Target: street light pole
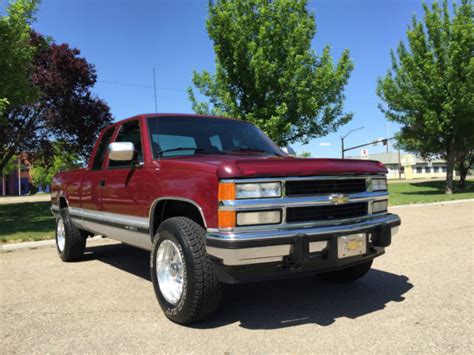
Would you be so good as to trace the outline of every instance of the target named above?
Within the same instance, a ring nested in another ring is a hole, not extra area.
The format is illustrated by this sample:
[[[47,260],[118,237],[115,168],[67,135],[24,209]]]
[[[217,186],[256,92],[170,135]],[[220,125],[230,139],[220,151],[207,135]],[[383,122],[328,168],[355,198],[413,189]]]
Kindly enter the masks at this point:
[[[345,135],[340,137],[341,139],[341,158],[344,159],[345,157],[344,139],[351,133],[355,131],[360,130],[364,128],[364,126],[361,126],[361,127],[351,130]]]
[[[346,158],[344,156],[344,137],[341,136],[341,157],[342,159]]]

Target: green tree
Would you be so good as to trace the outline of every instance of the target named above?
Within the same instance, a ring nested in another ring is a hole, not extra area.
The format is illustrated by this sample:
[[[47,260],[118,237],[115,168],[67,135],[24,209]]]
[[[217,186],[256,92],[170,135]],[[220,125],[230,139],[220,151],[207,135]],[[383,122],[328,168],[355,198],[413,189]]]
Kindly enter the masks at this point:
[[[343,52],[338,62],[334,62],[327,45],[319,56],[310,48],[312,39],[316,33],[314,14],[306,10],[307,0],[276,0],[272,1],[252,0],[238,1],[218,0],[210,2],[207,23],[207,31],[214,45],[216,69],[213,75],[207,71],[193,73],[193,83],[201,95],[208,97],[209,102],[199,102],[192,88],[187,89],[193,110],[198,113],[238,117],[256,124],[281,146],[298,141],[305,143],[312,138],[325,135],[351,120],[352,114],[343,112],[344,90],[353,66],[347,49]]]
[[[451,17],[446,0],[440,5],[437,1],[430,6],[423,4],[424,16],[422,22],[413,17],[407,32],[407,44],[400,42],[396,52],[391,53],[392,65],[385,77],[378,80],[377,93],[386,105],[380,107],[389,120],[400,123],[403,127],[397,137],[400,144],[405,150],[416,152],[426,158],[443,155],[447,160],[446,193],[453,193],[453,171],[456,160],[465,155],[469,148],[465,142],[470,140],[471,148],[474,141],[474,39],[473,8],[471,0],[462,0],[460,7],[453,4],[453,11]]]
[[[63,145],[59,142],[55,142],[53,145],[53,155],[48,157],[48,159],[39,159],[34,161],[30,171],[33,185],[45,187],[51,184],[54,175],[60,171],[74,167],[77,163],[79,159],[77,155],[64,150]]]
[[[309,152],[302,152],[299,156],[299,157],[304,158],[311,158],[311,153]]]
[[[0,124],[5,122],[3,115],[5,108],[9,105],[22,105],[34,101],[40,92],[30,79],[33,66],[32,64],[33,58],[36,52],[36,47],[32,45],[30,40],[31,32],[31,24],[34,20],[34,14],[37,8],[38,0],[18,0],[13,2],[6,8],[5,13],[0,13],[0,109]]]

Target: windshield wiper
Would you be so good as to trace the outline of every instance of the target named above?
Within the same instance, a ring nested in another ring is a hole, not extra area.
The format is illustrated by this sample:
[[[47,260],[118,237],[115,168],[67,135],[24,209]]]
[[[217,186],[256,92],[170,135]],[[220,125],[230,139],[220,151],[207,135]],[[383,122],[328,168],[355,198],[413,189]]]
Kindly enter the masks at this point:
[[[188,150],[192,150],[196,152],[200,151],[198,152],[204,151],[204,149],[195,147],[179,147],[175,148],[172,148],[168,149],[160,150],[154,153],[161,155],[166,152],[181,151]]]
[[[268,151],[260,149],[248,148],[240,148],[238,149],[234,149],[230,151],[235,152],[253,152],[262,153],[266,153],[274,155],[276,155],[277,154],[271,151]]]
[[[194,152],[198,152],[202,154],[228,154],[222,151],[216,150],[209,151],[211,150],[206,150],[202,148],[192,147],[180,147],[176,148],[173,148],[161,150],[155,153],[161,155],[163,154],[161,153],[177,151],[193,150]]]

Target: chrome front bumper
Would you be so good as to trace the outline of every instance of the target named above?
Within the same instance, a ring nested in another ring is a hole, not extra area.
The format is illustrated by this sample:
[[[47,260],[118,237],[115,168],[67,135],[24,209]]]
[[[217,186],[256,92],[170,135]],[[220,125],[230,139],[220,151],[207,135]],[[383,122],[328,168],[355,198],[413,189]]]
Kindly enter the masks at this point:
[[[308,245],[303,247],[306,253],[313,254],[322,252],[328,248],[331,240],[339,236],[364,232],[368,234],[371,242],[375,241],[383,228],[391,237],[396,233],[401,222],[399,217],[394,214],[385,214],[380,216],[374,216],[369,219],[348,224],[319,226],[296,228],[239,232],[229,232],[208,230],[206,250],[209,255],[221,260],[224,265],[231,266],[277,262],[281,261],[296,252],[300,239],[304,239]]]

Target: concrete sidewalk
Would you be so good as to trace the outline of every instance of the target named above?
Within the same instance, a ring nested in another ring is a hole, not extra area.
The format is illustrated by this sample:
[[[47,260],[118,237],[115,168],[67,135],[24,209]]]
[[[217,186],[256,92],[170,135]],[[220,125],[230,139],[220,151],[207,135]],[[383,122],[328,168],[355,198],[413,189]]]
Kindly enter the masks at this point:
[[[0,205],[15,204],[19,203],[40,202],[46,202],[51,201],[51,195],[48,193],[39,193],[34,195],[16,196],[0,196]]]

